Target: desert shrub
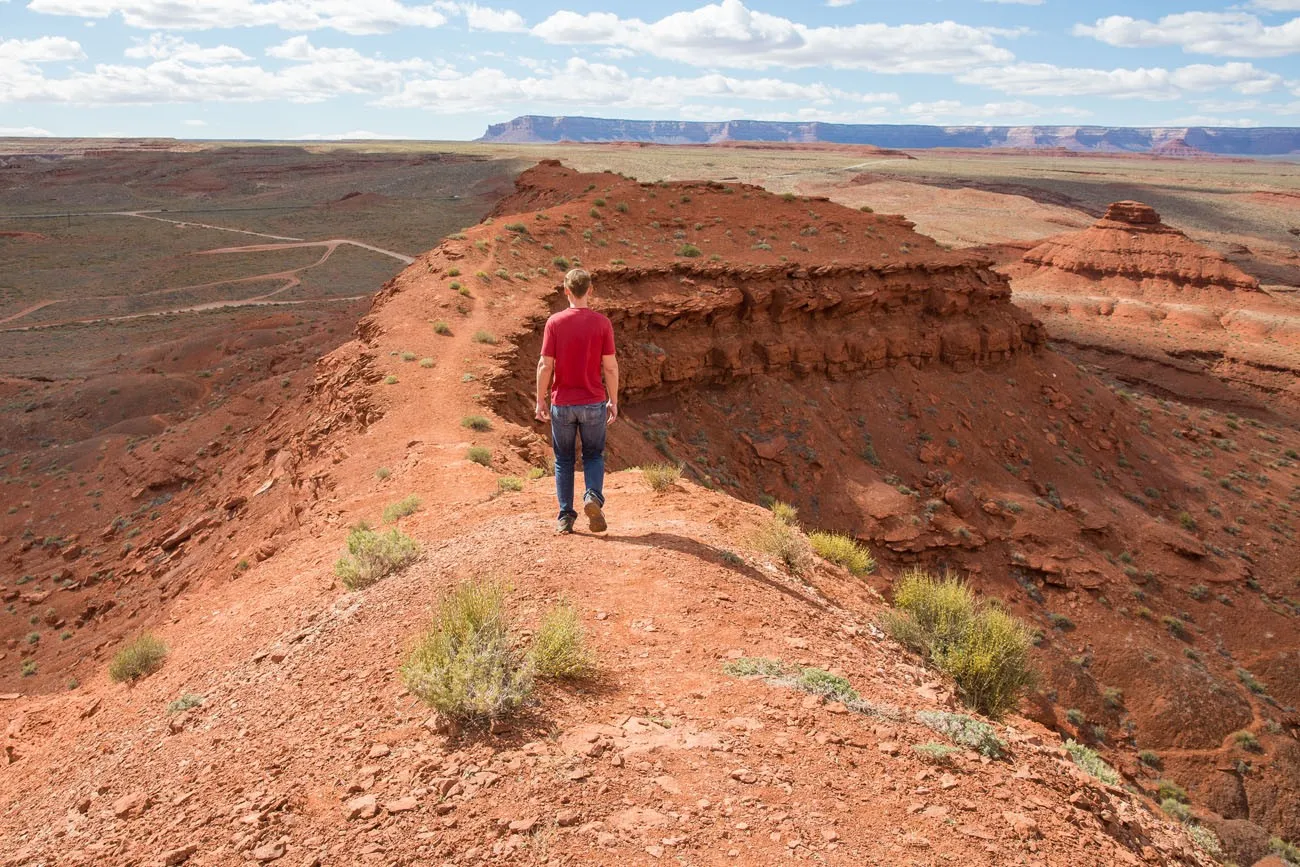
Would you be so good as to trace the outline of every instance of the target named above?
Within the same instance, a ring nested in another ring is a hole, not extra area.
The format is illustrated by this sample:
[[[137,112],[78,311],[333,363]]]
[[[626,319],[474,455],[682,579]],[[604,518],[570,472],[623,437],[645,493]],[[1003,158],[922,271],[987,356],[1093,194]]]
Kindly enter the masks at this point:
[[[1272,837],[1269,842],[1269,848],[1270,852],[1280,858],[1288,864],[1300,866],[1300,847],[1293,844],[1279,837]]]
[[[383,380],[385,384],[390,385],[398,384],[399,380],[396,375],[388,374]]]
[[[812,562],[812,554],[807,540],[799,529],[783,520],[778,515],[773,515],[764,521],[752,535],[752,544],[754,548],[778,560],[793,574],[800,575],[807,571]]]
[[[1167,815],[1176,820],[1185,823],[1190,821],[1192,816],[1190,808],[1185,804],[1173,798],[1167,798],[1160,801],[1160,809]]]
[[[775,678],[784,676],[789,673],[788,667],[779,660],[767,658],[755,658],[745,657],[728,663],[724,666],[724,670],[728,673],[738,677],[752,677],[759,676],[767,678]]]
[[[491,333],[485,330],[478,330],[472,337],[473,342],[488,345],[494,345],[498,342],[496,337]]]
[[[573,606],[566,603],[560,603],[552,608],[543,619],[533,640],[529,655],[537,675],[544,678],[579,678],[590,674],[594,668],[593,656],[586,643],[585,633]]]
[[[381,481],[388,479],[391,475],[391,470],[386,467],[380,467],[375,472],[375,477]]]
[[[27,659],[22,662],[20,670],[21,672],[21,676],[25,678],[35,676],[38,672],[38,665],[35,659]]]
[[[426,358],[421,359],[420,364],[421,368],[430,369],[434,367],[435,363],[433,358],[426,357]]]
[[[1245,730],[1234,732],[1233,739],[1235,744],[1245,750],[1251,752],[1262,752],[1263,750],[1258,738],[1252,732]]]
[[[692,244],[684,244],[676,250],[676,255],[683,257],[692,258],[697,257],[701,255],[701,250],[696,246]]]
[[[1086,721],[1086,715],[1079,709],[1075,708],[1071,708],[1066,711],[1066,718],[1069,723],[1077,727],[1083,725]]]
[[[448,323],[442,320],[438,320],[433,323],[433,328],[434,332],[440,335],[447,336],[451,335],[452,331]]]
[[[616,212],[617,211],[620,213],[627,213],[629,210],[629,205],[625,202],[620,202],[615,205]]]
[[[415,540],[395,528],[382,535],[363,523],[351,529],[347,541],[347,553],[336,562],[334,571],[348,590],[360,590],[409,565],[419,555],[420,547]]]
[[[1157,800],[1164,801],[1170,799],[1180,802],[1186,803],[1189,799],[1188,795],[1185,789],[1175,782],[1167,779],[1162,779],[1157,781]]]
[[[503,228],[507,231],[514,232],[520,234],[528,234],[529,230],[525,223],[520,222],[504,224]]]
[[[862,576],[871,573],[875,567],[875,561],[868,549],[853,539],[842,534],[814,531],[808,535],[809,542],[816,553],[823,558],[844,567],[854,576]]]
[[[491,453],[489,449],[481,446],[473,446],[468,449],[467,454],[467,459],[486,467],[489,467],[491,463]]]
[[[1143,750],[1138,752],[1137,757],[1140,763],[1152,768],[1159,768],[1161,764],[1160,756],[1156,752],[1149,750]]]
[[[200,695],[185,693],[178,699],[173,701],[168,704],[167,709],[167,714],[173,714],[201,706],[204,702],[204,697]]]
[[[674,486],[681,477],[682,473],[682,467],[678,465],[663,463],[642,466],[640,470],[643,480],[656,492],[661,492]]]
[[[998,758],[1007,745],[997,736],[993,727],[987,723],[962,714],[934,711],[921,711],[916,714],[917,721],[935,731],[947,737],[956,744],[970,748],[989,758]]]
[[[1111,709],[1119,709],[1123,707],[1124,701],[1122,690],[1114,687],[1108,687],[1103,690],[1102,696],[1104,705]]]
[[[923,744],[915,745],[911,748],[924,759],[937,764],[947,763],[953,754],[960,752],[959,748],[935,742],[928,742]]]
[[[1207,586],[1203,584],[1197,584],[1188,588],[1187,593],[1195,600],[1200,601],[1204,600],[1209,594],[1209,590]]]
[[[570,266],[570,261],[566,258],[562,256],[557,256],[552,259],[552,264],[561,269],[568,269]]]
[[[400,355],[401,360],[405,362],[411,362],[416,360],[417,356],[414,352],[408,351],[402,351]]]
[[[1071,619],[1067,616],[1056,613],[1049,613],[1048,618],[1053,627],[1063,630],[1073,629],[1075,625]]]
[[[851,685],[847,679],[818,668],[802,668],[795,680],[795,686],[804,692],[844,703],[849,703],[860,699],[859,693]]]
[[[1076,764],[1092,776],[1111,785],[1118,785],[1120,781],[1120,776],[1097,752],[1082,744],[1078,743],[1072,739],[1068,739],[1063,746]]]
[[[460,292],[463,287],[461,283],[457,281],[453,281],[449,284],[449,288],[453,291]]]
[[[1026,624],[1001,609],[978,605],[971,590],[961,580],[948,576],[938,580],[919,569],[906,573],[894,586],[894,603],[897,609],[884,618],[883,627],[897,640],[930,659],[937,667],[953,677],[968,704],[981,712],[997,717],[1014,708],[1023,692],[1035,683],[1035,675],[1028,661],[1033,633]]]
[[[1220,840],[1213,830],[1203,825],[1197,824],[1190,824],[1185,829],[1188,838],[1194,847],[1208,855],[1217,862],[1223,862],[1225,854]]]
[[[450,277],[455,277],[461,274],[460,268],[452,266],[446,270],[445,274]]]
[[[492,427],[491,423],[485,416],[466,416],[462,418],[462,426],[469,429],[480,432],[490,431]]]
[[[1186,627],[1182,620],[1171,615],[1162,616],[1162,622],[1173,637],[1181,639],[1186,638],[1187,634]]]
[[[116,652],[109,664],[108,671],[111,680],[115,682],[134,682],[156,671],[162,666],[168,651],[164,643],[150,633],[144,632],[135,637]]]
[[[442,598],[433,624],[420,638],[409,654],[401,670],[402,678],[410,692],[450,719],[462,723],[484,723],[510,715],[524,704],[532,693],[534,673],[530,661],[514,648],[502,608],[503,592],[499,586],[485,582],[465,582]]]
[[[1239,668],[1235,671],[1239,679],[1252,693],[1264,695],[1267,691],[1267,687],[1250,672],[1243,668]]]
[[[517,477],[509,476],[498,477],[498,493],[518,492],[523,490],[523,481]]]
[[[401,518],[413,514],[420,509],[422,502],[418,496],[412,495],[387,506],[383,512],[383,519],[385,523],[393,523]]]
[[[773,500],[770,505],[770,509],[775,517],[781,521],[792,526],[797,526],[797,516],[798,512],[797,507],[781,501]]]
[[[527,473],[527,478],[530,480],[537,480],[547,475],[547,470],[541,467],[531,467]]]

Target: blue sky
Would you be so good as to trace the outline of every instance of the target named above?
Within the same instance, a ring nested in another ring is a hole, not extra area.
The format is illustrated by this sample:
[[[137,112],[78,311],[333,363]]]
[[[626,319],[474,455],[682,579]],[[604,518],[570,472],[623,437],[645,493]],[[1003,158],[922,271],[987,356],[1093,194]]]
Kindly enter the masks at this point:
[[[1068,2],[1064,0],[810,0],[798,3],[745,0],[643,3],[585,0],[472,3],[438,0],[0,0],[0,135],[120,135],[274,139],[352,137],[470,139],[489,125],[524,113],[698,120],[763,119],[958,125],[1300,126],[1300,0],[1246,0],[1235,4],[1196,2]]]

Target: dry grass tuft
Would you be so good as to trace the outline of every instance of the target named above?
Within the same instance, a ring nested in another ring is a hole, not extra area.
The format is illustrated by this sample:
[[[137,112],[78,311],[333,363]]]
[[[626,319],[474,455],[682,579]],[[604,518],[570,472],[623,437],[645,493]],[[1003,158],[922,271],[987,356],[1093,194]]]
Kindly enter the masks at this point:
[[[674,464],[660,463],[641,467],[640,471],[643,479],[655,492],[662,492],[674,486],[680,479],[682,475],[682,467]]]
[[[144,631],[117,651],[110,662],[108,672],[111,680],[115,682],[134,682],[158,670],[162,665],[168,652],[166,645],[150,633]]]
[[[842,534],[814,531],[807,536],[813,550],[824,559],[842,566],[855,576],[863,576],[869,574],[874,570],[876,563],[869,550],[851,538]]]
[[[754,548],[778,560],[794,575],[802,575],[810,569],[812,564],[812,552],[807,539],[797,527],[775,514],[762,523],[751,537],[751,543]]]
[[[335,572],[348,590],[360,590],[403,568],[413,562],[420,553],[420,546],[415,540],[395,528],[384,534],[378,533],[363,523],[351,529],[347,542],[348,552],[335,563]]]
[[[567,603],[559,603],[548,612],[538,629],[529,654],[537,675],[544,678],[580,678],[591,674],[594,669],[594,658],[586,644],[585,633],[573,606]]]

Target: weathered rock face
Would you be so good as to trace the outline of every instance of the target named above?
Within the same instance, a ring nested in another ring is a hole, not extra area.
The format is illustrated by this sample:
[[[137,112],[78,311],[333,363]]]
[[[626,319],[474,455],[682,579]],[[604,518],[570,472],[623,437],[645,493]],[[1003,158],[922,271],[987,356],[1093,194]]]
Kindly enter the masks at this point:
[[[855,372],[877,370],[904,363],[919,367],[938,363],[958,369],[1004,360],[1039,347],[1044,339],[1040,323],[1011,304],[1009,286],[999,275],[970,261],[945,264],[918,263],[878,265],[777,266],[675,265],[598,271],[594,276],[605,299],[600,308],[613,322],[618,340],[623,392],[630,401],[650,398],[701,385],[723,384],[757,374],[789,378],[820,374],[836,379]],[[520,358],[535,359],[540,344],[540,320],[520,342]],[[518,386],[526,392],[531,372],[522,370]],[[563,303],[557,293],[551,305]]]
[[[1182,232],[1164,224],[1154,209],[1140,202],[1120,201],[1110,205],[1102,219],[1087,230],[1050,239],[1026,252],[1022,262],[1030,268],[1050,269],[1079,275],[1091,279],[1117,277],[1137,282],[1154,281],[1174,289],[1219,289],[1227,291],[1258,291],[1259,281],[1242,271],[1221,255],[1194,242]]]

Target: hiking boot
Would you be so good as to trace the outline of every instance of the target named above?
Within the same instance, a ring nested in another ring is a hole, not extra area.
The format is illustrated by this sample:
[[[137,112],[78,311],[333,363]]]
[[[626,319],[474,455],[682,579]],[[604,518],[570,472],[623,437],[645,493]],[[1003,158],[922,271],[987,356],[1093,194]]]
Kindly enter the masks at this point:
[[[574,526],[575,518],[567,515],[558,519],[556,529],[556,533],[562,535],[574,533]]]
[[[587,499],[584,506],[584,511],[590,522],[590,531],[597,533],[604,532],[607,528],[607,523],[604,516],[601,504],[593,497]]]

